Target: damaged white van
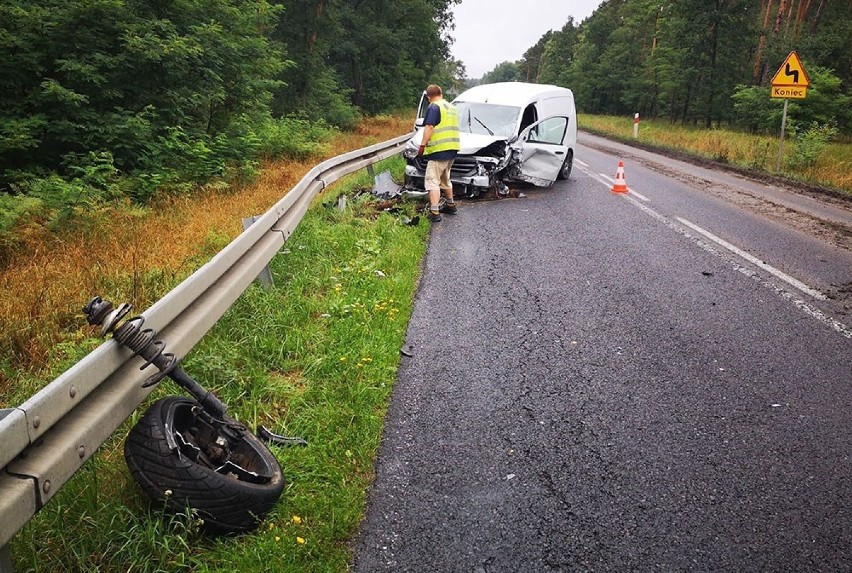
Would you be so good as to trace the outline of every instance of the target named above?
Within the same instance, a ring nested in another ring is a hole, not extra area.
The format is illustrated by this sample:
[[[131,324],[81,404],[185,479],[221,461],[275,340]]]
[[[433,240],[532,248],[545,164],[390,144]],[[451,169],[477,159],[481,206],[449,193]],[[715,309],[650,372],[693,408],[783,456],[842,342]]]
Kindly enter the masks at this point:
[[[555,86],[515,82],[478,85],[460,94],[452,102],[458,111],[461,149],[452,167],[451,179],[457,197],[477,197],[490,192],[505,196],[508,192],[507,182],[525,182],[540,186],[550,186],[558,179],[567,179],[571,173],[577,137],[576,115],[573,94],[570,89]],[[421,194],[424,189],[426,161],[416,155],[422,136],[423,118],[429,103],[424,94],[418,112],[414,135],[403,151],[406,163],[403,194]]]

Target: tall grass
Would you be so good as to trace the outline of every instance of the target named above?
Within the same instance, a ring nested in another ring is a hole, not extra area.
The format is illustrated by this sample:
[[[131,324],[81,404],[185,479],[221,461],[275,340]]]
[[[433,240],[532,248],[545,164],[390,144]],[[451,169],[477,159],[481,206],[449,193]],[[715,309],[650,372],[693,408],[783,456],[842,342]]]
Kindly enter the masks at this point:
[[[268,161],[255,181],[244,188],[211,187],[193,195],[163,197],[144,209],[127,205],[88,214],[55,231],[36,220],[16,230],[15,246],[5,249],[5,259],[0,261],[0,407],[15,405],[37,390],[44,382],[78,360],[93,344],[81,328],[80,309],[94,292],[109,298],[132,302],[138,309],[146,308],[191,273],[242,231],[241,218],[263,213],[284,194],[320,159],[383,141],[410,130],[410,119],[379,117],[364,121],[355,132],[340,134],[327,145],[323,155],[301,160]]]
[[[641,119],[639,137],[635,141],[632,136],[633,118],[579,114],[577,123],[581,129],[618,139],[626,143],[638,142],[694,155],[699,157],[768,173],[775,173],[779,141],[777,136],[756,135],[725,129],[709,129],[673,124],[665,120],[655,119]],[[783,149],[781,175],[813,184],[830,187],[852,195],[852,144],[838,142],[829,144],[814,163],[806,167],[795,168],[796,139],[787,137]]]
[[[192,515],[169,517],[157,505],[147,502],[123,465],[120,439],[141,412],[131,419],[13,541],[11,549],[17,571],[229,571],[345,571],[350,555],[347,543],[363,515],[366,488],[373,477],[373,463],[409,317],[429,225],[408,226],[404,219],[414,215],[414,205],[403,205],[404,213],[387,212],[365,195],[355,198],[355,191],[372,183],[363,172],[321,195],[270,266],[276,286],[268,291],[252,285],[183,362],[187,371],[219,395],[230,407],[230,414],[253,428],[261,423],[280,433],[303,436],[309,441],[308,447],[274,448],[288,482],[281,500],[259,530],[242,537],[207,539],[198,535]],[[398,157],[385,163],[398,176],[404,163]],[[349,195],[346,210],[338,210],[336,197],[343,192]],[[173,387],[160,387],[155,394],[176,393]]]

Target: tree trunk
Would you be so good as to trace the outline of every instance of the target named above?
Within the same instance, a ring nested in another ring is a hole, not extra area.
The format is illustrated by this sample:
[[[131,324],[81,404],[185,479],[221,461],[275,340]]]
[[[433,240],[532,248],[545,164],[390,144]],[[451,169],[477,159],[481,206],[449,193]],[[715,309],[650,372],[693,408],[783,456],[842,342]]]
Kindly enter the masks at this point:
[[[811,26],[811,33],[815,33],[819,25],[820,20],[825,6],[826,0],[820,0],[813,22]]]
[[[780,0],[780,3],[773,28],[772,35],[777,36],[780,30],[784,20],[784,14],[787,9],[788,5],[791,0]],[[761,79],[759,85],[763,86],[767,83],[769,70],[767,65],[764,63],[762,67]]]
[[[325,6],[324,0],[318,0],[315,7],[315,17],[312,23],[312,28],[307,38],[307,45],[306,47],[307,55],[304,65],[308,66],[308,71],[300,88],[298,96],[302,106],[307,102],[309,86],[312,82],[314,60],[313,55],[314,50],[318,36],[318,32],[321,26],[320,22]]]
[[[752,81],[753,85],[759,85],[761,80],[762,56],[766,44],[770,15],[774,0],[763,0],[763,4],[762,13],[764,14],[763,23],[759,39],[757,50],[755,55],[753,71],[753,77]]]
[[[308,39],[307,50],[309,54],[312,53],[316,42],[321,19],[324,8],[324,0],[319,0],[316,5],[315,10],[315,18],[313,24],[313,29]]]
[[[785,28],[784,33],[786,37],[789,33],[792,19],[792,12],[797,0],[790,0],[788,4],[788,8],[787,13],[785,19]]]
[[[705,119],[705,127],[709,130],[712,126],[712,121],[714,112],[716,81],[716,71],[718,44],[719,29],[721,14],[721,2],[724,0],[716,0],[716,5],[715,12],[711,20],[710,39],[710,54],[709,89],[707,107]]]
[[[690,84],[687,89],[686,98],[683,105],[681,123],[685,125],[688,117],[689,109],[694,88],[694,84]]]
[[[794,29],[795,37],[798,38],[801,32],[810,6],[811,0],[802,0],[799,5],[796,17],[796,23]]]
[[[784,13],[786,10],[788,4],[788,0],[780,0],[779,8],[776,16],[775,23],[773,29],[773,35],[777,35],[779,32],[784,19]]]

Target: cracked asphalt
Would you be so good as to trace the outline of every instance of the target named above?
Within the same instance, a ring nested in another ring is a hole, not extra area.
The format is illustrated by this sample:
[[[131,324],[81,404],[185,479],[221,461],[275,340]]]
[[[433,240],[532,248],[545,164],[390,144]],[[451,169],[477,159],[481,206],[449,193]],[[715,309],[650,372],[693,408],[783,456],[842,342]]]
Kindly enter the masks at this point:
[[[852,559],[852,341],[811,316],[785,298],[605,188],[585,171],[575,171],[571,179],[548,189],[524,189],[525,198],[461,204],[459,215],[435,224],[406,341],[412,357],[403,357],[388,415],[365,520],[354,543],[355,572],[784,571],[851,571]],[[827,247],[824,256],[846,266],[850,253]]]

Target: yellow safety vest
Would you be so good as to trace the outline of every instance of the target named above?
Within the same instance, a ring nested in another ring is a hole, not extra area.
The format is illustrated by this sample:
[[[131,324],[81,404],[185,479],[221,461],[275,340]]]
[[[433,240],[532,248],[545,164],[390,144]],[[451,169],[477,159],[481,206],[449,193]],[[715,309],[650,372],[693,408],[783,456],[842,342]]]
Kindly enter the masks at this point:
[[[439,124],[435,125],[430,138],[424,150],[424,155],[427,155],[443,151],[453,150],[457,151],[461,149],[460,144],[458,114],[456,108],[451,104],[445,100],[441,100],[435,103],[441,107],[441,116]]]

